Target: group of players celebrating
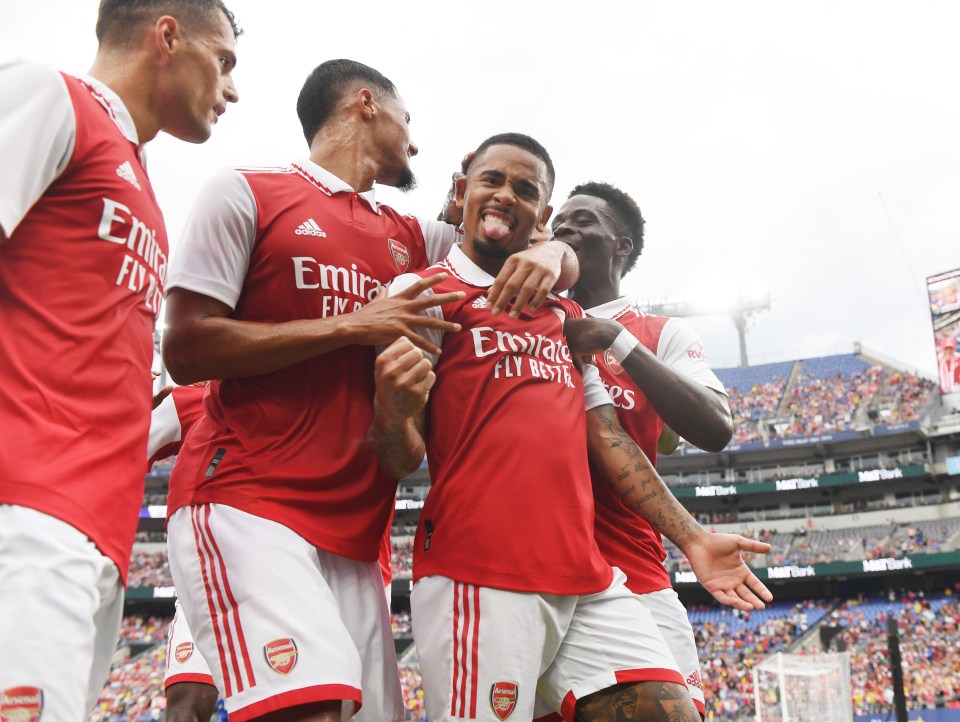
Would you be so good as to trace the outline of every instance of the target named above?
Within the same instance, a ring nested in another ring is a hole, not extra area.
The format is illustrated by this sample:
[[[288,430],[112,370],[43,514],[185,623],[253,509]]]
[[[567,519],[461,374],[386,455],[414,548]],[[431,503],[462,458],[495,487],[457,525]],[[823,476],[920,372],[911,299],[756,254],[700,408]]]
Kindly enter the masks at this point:
[[[607,183],[583,183],[552,213],[554,162],[537,140],[514,132],[491,136],[465,157],[442,220],[415,219],[376,202],[374,185],[412,187],[410,116],[396,87],[378,71],[352,60],[327,60],[310,73],[296,104],[310,156],[285,166],[223,170],[199,194],[168,270],[167,234],[143,164],[142,144],[162,131],[199,143],[238,94],[231,78],[239,29],[221,0],[102,0],[97,27],[100,49],[89,75],[78,79],[23,62],[0,67],[0,146],[8,160],[0,185],[0,391],[5,432],[0,448],[0,718],[79,721],[85,717],[104,681],[119,628],[125,577],[138,516],[151,405],[152,330],[165,292],[164,363],[180,385],[206,381],[201,410],[183,438],[168,489],[168,549],[176,589],[193,641],[171,646],[170,658],[202,657],[232,719],[394,721],[404,715],[379,553],[390,521],[398,480],[428,458],[432,484],[415,537],[412,611],[428,719],[528,720],[560,714],[565,720],[699,720],[704,710],[693,630],[663,568],[662,533],[684,552],[702,584],[723,604],[760,609],[772,596],[743,562],[741,552],[765,553],[770,546],[735,535],[706,533],[675,500],[654,469],[658,447],[674,447],[679,436],[704,449],[719,451],[732,435],[726,396],[692,330],[680,321],[636,313],[618,288],[643,248],[643,218],[631,197]],[[168,713],[204,715],[204,691]],[[167,692],[213,687],[187,675],[175,679]]]

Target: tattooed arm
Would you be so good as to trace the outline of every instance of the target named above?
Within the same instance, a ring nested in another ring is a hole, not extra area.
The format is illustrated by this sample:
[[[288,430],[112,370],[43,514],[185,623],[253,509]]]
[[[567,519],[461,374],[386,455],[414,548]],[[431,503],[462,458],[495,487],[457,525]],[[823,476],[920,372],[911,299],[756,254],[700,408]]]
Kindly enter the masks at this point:
[[[381,470],[387,475],[398,479],[408,475],[417,469],[425,454],[423,435],[423,414],[435,377],[430,360],[404,336],[389,346],[378,356],[375,367],[374,418],[368,433],[368,441],[374,448]]]
[[[745,610],[765,608],[763,600],[772,601],[772,594],[743,561],[740,552],[767,553],[771,545],[732,534],[708,533],[674,497],[643,452],[621,426],[612,405],[603,405],[587,412],[588,444],[591,465],[600,478],[612,485],[616,495],[626,507],[641,517],[673,543],[686,555],[699,581],[719,602]]]

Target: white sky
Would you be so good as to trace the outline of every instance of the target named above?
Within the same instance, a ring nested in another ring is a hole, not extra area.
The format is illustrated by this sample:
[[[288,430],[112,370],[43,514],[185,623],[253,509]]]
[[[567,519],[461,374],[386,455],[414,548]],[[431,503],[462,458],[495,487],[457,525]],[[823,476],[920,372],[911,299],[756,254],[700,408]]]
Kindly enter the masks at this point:
[[[379,197],[402,211],[434,216],[462,155],[492,133],[515,130],[532,134],[550,150],[558,171],[555,207],[575,183],[590,179],[614,182],[636,198],[647,220],[647,248],[623,289],[633,295],[717,299],[769,288],[772,309],[752,318],[747,341],[751,363],[851,351],[853,341],[909,366],[933,373],[935,362],[924,277],[960,266],[960,3],[919,1],[687,2],[491,0],[457,3],[424,0],[351,2],[228,0],[245,32],[238,45],[240,103],[230,107],[207,144],[193,147],[162,135],[150,145],[150,169],[174,247],[196,190],[217,168],[228,165],[282,165],[307,153],[295,112],[296,97],[308,71],[327,58],[348,57],[370,64],[395,81],[411,112],[413,136],[421,150],[413,165],[421,186],[407,196],[384,188]],[[24,56],[80,75],[90,67],[95,51],[96,0],[4,0],[0,60]],[[714,366],[737,365],[739,351],[733,324],[721,316],[689,319],[703,337]]]

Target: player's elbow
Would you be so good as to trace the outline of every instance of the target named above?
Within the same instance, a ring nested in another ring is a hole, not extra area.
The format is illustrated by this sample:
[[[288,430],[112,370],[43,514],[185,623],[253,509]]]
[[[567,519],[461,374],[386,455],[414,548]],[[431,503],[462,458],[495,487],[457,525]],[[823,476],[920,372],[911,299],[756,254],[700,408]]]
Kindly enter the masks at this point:
[[[197,355],[190,344],[185,343],[179,334],[173,331],[168,331],[164,338],[162,346],[162,356],[164,365],[173,380],[180,385],[187,385],[207,380],[200,372],[196,364]]]
[[[733,436],[733,428],[732,421],[729,415],[718,414],[711,427],[708,434],[706,434],[700,447],[702,450],[714,453],[722,451],[730,442]]]

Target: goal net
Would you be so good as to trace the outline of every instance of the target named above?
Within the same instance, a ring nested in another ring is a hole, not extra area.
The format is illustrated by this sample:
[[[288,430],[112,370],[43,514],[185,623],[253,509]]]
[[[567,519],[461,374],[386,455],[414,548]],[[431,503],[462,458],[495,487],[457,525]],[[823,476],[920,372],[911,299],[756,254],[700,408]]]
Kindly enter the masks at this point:
[[[853,722],[853,711],[851,697],[850,664],[849,653],[798,655],[777,653],[755,666],[753,672],[757,722]]]

